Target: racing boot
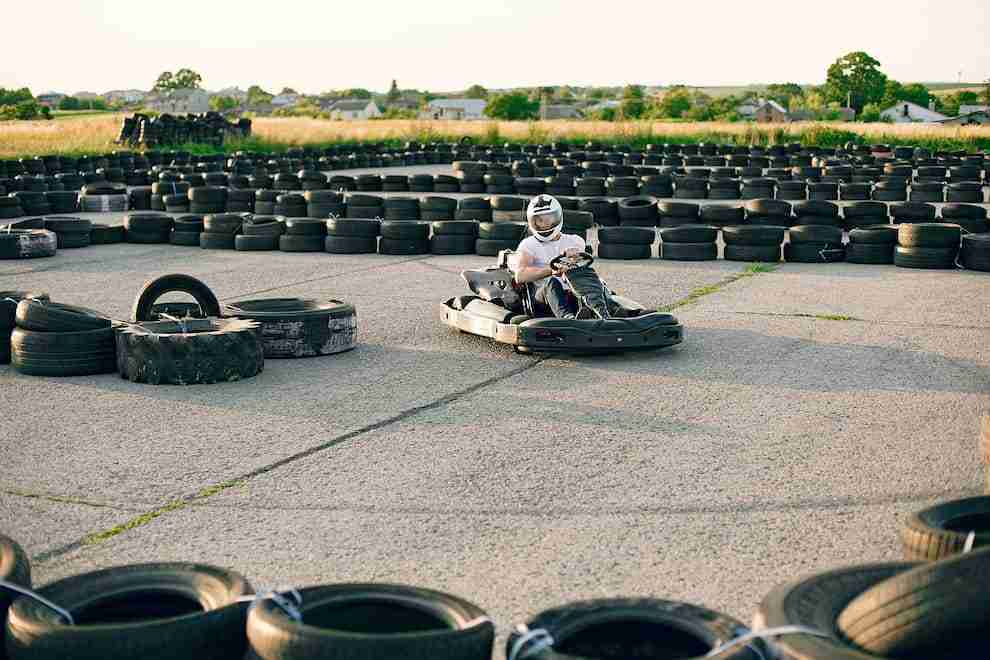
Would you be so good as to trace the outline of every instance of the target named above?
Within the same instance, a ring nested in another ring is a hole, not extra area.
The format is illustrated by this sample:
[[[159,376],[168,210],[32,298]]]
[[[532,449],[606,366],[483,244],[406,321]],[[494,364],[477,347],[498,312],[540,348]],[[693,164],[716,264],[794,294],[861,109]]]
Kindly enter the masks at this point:
[[[566,274],[569,285],[582,304],[577,317],[582,318],[600,318],[605,319],[610,317],[604,285],[592,267],[570,268]]]

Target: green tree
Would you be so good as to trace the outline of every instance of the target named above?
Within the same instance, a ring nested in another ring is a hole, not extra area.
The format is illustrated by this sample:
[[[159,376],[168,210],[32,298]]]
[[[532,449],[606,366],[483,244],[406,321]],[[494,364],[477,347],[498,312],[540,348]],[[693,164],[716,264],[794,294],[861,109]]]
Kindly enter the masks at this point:
[[[828,68],[824,90],[826,101],[834,101],[844,105],[848,102],[859,113],[866,104],[880,102],[885,92],[887,76],[880,71],[880,62],[864,52],[858,51],[843,55]]]
[[[780,83],[778,84],[771,84],[767,86],[765,94],[767,98],[774,100],[784,107],[789,107],[791,98],[803,96],[804,90],[801,86],[795,83]]]
[[[267,92],[257,85],[251,85],[247,91],[247,103],[250,105],[256,105],[264,103],[269,103],[273,97],[273,95]]]
[[[982,96],[983,103],[990,106],[990,78],[984,81],[984,86]]]
[[[540,103],[538,99],[533,101],[525,94],[521,92],[510,92],[492,96],[488,101],[483,112],[486,116],[498,119],[515,120],[536,119],[539,114]]]
[[[211,109],[218,112],[226,112],[235,110],[239,107],[239,103],[235,98],[228,96],[214,96],[209,99],[209,104]]]
[[[21,101],[15,105],[15,118],[19,120],[28,120],[35,119],[41,114],[41,110],[37,102],[34,99]]]
[[[361,88],[352,88],[345,91],[344,94],[346,97],[358,99],[372,99],[372,94],[369,90]]]
[[[622,117],[626,119],[639,119],[644,115],[646,108],[646,103],[644,97],[644,91],[642,85],[633,85],[631,84],[624,87],[619,109]]]
[[[690,110],[692,105],[690,92],[683,86],[677,86],[669,89],[664,95],[657,105],[657,112],[660,117],[669,118],[681,118]]]
[[[183,68],[174,73],[169,71],[165,71],[160,74],[153,87],[153,91],[168,91],[178,89],[197,89],[201,87],[202,78],[200,74],[188,68]]]
[[[895,80],[888,79],[885,84],[885,89],[883,97],[880,102],[880,105],[885,108],[895,104],[899,101],[908,101],[926,107],[933,98],[928,88],[919,83],[915,83],[904,85]]]
[[[81,106],[81,102],[77,97],[67,96],[59,101],[58,106],[58,110],[72,111],[79,110]]]
[[[28,88],[12,89],[7,89],[0,87],[0,105],[16,106],[18,103],[34,99],[33,95]]]
[[[978,103],[980,97],[973,91],[963,90],[952,94],[949,94],[941,98],[940,107],[940,112],[949,116],[956,116],[960,114],[960,105],[970,105]]]
[[[479,84],[473,84],[464,93],[465,98],[472,99],[488,99],[488,90]]]

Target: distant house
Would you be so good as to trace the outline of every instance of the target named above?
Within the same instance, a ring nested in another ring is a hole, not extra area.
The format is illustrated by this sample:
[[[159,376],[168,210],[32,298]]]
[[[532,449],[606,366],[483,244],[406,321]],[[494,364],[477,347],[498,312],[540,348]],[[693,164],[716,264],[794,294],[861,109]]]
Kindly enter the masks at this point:
[[[589,106],[584,110],[587,112],[600,112],[606,109],[618,109],[622,103],[616,100],[603,100],[599,102]]]
[[[213,96],[220,97],[226,97],[235,99],[238,103],[246,103],[248,96],[247,92],[235,86],[236,87],[228,87],[213,93]]]
[[[579,119],[583,117],[575,106],[562,104],[553,105],[548,104],[541,106],[540,115],[542,120],[573,119]]]
[[[742,119],[751,119],[755,118],[756,112],[765,102],[763,99],[753,98],[748,98],[739,104],[736,108],[736,112]]]
[[[773,100],[764,100],[757,108],[753,115],[755,121],[763,123],[780,123],[788,121],[790,119],[788,111],[781,106],[780,104]]]
[[[387,103],[387,108],[391,109],[409,111],[417,111],[420,107],[420,103],[417,101],[412,99],[400,98],[400,99],[393,101]]]
[[[258,103],[246,105],[245,111],[259,115],[270,115],[274,112],[275,108],[271,103],[265,102],[260,102]]]
[[[72,95],[75,98],[81,101],[89,101],[96,100],[102,98],[98,94],[90,92],[82,91],[83,92],[78,92]]]
[[[109,103],[133,104],[142,102],[146,96],[146,93],[140,90],[133,89],[129,90],[115,90],[106,92],[101,96]]]
[[[280,107],[288,107],[296,105],[299,101],[301,95],[293,93],[286,93],[274,96],[270,101],[273,106]]]
[[[977,110],[975,111],[962,114],[956,117],[948,118],[939,122],[941,125],[961,126],[984,125],[990,125],[990,111],[986,110]]]
[[[187,88],[158,92],[154,92],[145,98],[145,104],[149,110],[156,112],[174,114],[204,113],[209,111],[209,93],[201,89],[191,89]]]
[[[474,120],[483,118],[483,112],[487,102],[483,99],[434,99],[428,103],[426,110],[421,113],[422,118],[454,120]]]
[[[336,102],[330,107],[329,112],[332,119],[347,120],[366,120],[381,116],[381,112],[373,100],[367,99],[344,99]]]
[[[66,98],[65,94],[54,92],[41,94],[34,98],[38,104],[52,108],[56,107],[62,100]]]
[[[901,101],[881,112],[880,116],[882,120],[894,123],[930,123],[941,122],[949,118],[948,117],[934,110],[934,102],[929,108],[907,101]]]
[[[959,112],[959,116],[970,114],[976,112],[990,112],[990,106],[986,105],[968,105],[964,104],[960,105]]]

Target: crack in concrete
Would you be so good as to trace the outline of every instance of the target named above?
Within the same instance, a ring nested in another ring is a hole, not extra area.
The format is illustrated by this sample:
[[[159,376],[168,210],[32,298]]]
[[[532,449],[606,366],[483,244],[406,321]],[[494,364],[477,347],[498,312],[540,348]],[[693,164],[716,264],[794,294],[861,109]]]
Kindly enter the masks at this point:
[[[81,498],[73,496],[31,492],[8,487],[1,487],[0,494],[27,499],[33,499],[42,500],[54,503],[84,506],[95,508],[104,508],[125,511],[135,511],[136,509],[108,502],[100,502]]]
[[[702,298],[717,292],[735,282],[764,273],[774,272],[777,268],[778,264],[769,264],[755,263],[748,266],[743,270],[726,277],[711,285],[697,288],[688,293],[685,297],[672,303],[658,307],[659,312],[669,312],[675,309],[694,303]]]
[[[165,503],[111,528],[90,533],[79,539],[36,555],[31,561],[42,563],[58,558],[83,547],[99,544],[118,535],[147,524],[166,514],[186,508],[231,488],[241,485],[251,479],[268,473],[353,439],[382,429],[428,411],[443,407],[483,389],[526,372],[544,362],[549,357],[539,356],[524,365],[421,405],[410,408],[387,418],[334,437],[327,441],[255,469],[234,478],[211,485],[196,492]]]
[[[926,328],[942,328],[984,330],[990,330],[990,327],[941,323],[915,323],[904,321],[881,319],[866,319],[840,314],[821,314],[797,312],[769,312],[747,311],[728,311],[729,314],[781,318],[798,318],[833,321],[844,321],[880,325],[892,325],[905,327]]]

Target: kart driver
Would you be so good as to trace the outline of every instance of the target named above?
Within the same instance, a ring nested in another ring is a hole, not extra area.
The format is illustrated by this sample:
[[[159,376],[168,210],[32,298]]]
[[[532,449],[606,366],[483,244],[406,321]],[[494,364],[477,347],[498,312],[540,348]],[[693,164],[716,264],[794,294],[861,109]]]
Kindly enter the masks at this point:
[[[517,259],[514,270],[516,281],[520,283],[534,282],[536,300],[546,305],[557,318],[576,319],[576,307],[566,294],[565,282],[560,278],[562,271],[553,271],[549,266],[550,262],[560,255],[573,256],[585,251],[585,240],[577,235],[562,233],[563,223],[563,210],[561,204],[553,196],[541,194],[532,199],[527,208],[527,221],[532,235],[522,240],[517,249]]]

